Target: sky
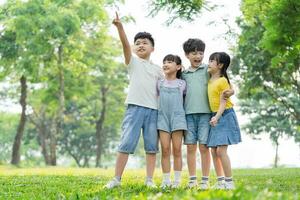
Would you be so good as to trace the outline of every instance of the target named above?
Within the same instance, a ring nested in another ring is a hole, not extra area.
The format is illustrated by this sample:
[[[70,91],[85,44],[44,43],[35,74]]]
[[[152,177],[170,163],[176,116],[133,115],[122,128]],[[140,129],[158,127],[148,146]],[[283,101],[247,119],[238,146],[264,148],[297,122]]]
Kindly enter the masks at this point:
[[[126,0],[125,5],[109,10],[111,19],[113,19],[115,11],[118,11],[120,17],[130,15],[135,18],[135,23],[124,24],[124,28],[130,43],[133,44],[134,35],[138,32],[142,31],[146,31],[151,33],[155,41],[155,50],[150,59],[156,64],[161,65],[163,57],[170,53],[179,55],[182,59],[185,67],[189,66],[188,60],[185,57],[182,48],[182,44],[189,38],[199,38],[206,43],[206,48],[203,62],[207,64],[209,55],[216,51],[224,51],[232,55],[231,48],[235,45],[235,41],[231,41],[225,40],[224,35],[228,29],[226,25],[221,21],[224,18],[228,19],[228,24],[233,28],[234,32],[239,33],[239,30],[235,22],[236,17],[241,15],[239,10],[240,0],[225,1],[219,0],[211,0],[210,2],[217,5],[224,5],[212,12],[204,11],[202,15],[193,22],[188,22],[176,21],[175,24],[169,27],[163,24],[167,18],[167,13],[161,13],[153,18],[147,16],[148,12],[147,1]],[[248,168],[271,167],[273,163],[275,154],[275,148],[267,135],[263,134],[260,140],[254,140],[242,130],[242,143],[230,146],[228,151],[230,156],[233,168]],[[294,167],[300,167],[300,147],[290,138],[283,138],[280,140],[279,153],[279,165]],[[240,125],[241,127],[249,120],[247,115],[242,115],[239,111],[238,100],[235,95],[232,99],[234,103]],[[136,165],[134,156],[131,156],[127,167],[133,167]],[[113,24],[110,31],[112,35],[118,38],[117,32]],[[238,87],[234,89],[238,94]],[[186,151],[184,146],[183,151]],[[212,21],[216,23],[211,24]],[[198,168],[200,166],[198,161]]]

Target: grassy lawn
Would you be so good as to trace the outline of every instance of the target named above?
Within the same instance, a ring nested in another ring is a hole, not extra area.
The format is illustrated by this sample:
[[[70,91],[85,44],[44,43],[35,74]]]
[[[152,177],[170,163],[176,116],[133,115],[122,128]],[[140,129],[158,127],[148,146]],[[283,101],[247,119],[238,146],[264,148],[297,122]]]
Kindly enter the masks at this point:
[[[13,168],[0,166],[0,199],[55,199],[150,199],[184,199],[188,200],[197,199],[255,199],[259,200],[263,199],[267,200],[272,199],[300,199],[300,168],[259,169],[244,169],[234,170],[234,178],[236,183],[237,189],[233,191],[220,191],[214,190],[202,191],[185,189],[188,176],[185,170],[182,177],[183,181],[181,189],[172,190],[148,189],[143,185],[145,170],[126,170],[122,182],[122,186],[119,188],[108,190],[103,189],[103,185],[113,176],[113,170],[95,169],[59,168],[55,167],[41,168]],[[159,185],[161,181],[161,176],[160,169],[157,169],[155,175],[155,182]],[[211,185],[215,184],[215,177],[212,172]]]

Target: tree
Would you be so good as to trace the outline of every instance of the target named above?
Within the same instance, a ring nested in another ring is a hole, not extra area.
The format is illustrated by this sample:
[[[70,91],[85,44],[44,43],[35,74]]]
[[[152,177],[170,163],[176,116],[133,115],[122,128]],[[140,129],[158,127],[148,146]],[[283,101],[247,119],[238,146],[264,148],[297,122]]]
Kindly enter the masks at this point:
[[[25,77],[21,80],[28,79],[25,75],[30,75],[33,80],[42,82],[44,80],[39,80],[40,77],[45,78],[44,74],[52,74],[57,83],[56,92],[51,94],[57,98],[57,104],[51,104],[57,109],[54,113],[52,126],[50,130],[50,159],[51,165],[56,165],[56,153],[57,137],[62,134],[64,119],[65,97],[65,74],[66,70],[71,71],[72,68],[77,67],[81,68],[78,61],[81,59],[79,51],[76,47],[80,46],[80,37],[85,34],[85,27],[91,24],[99,24],[99,29],[103,26],[101,23],[106,17],[102,1],[93,0],[89,1],[49,1],[32,0],[27,2],[19,1],[9,1],[1,7],[1,22],[3,29],[1,36],[2,41],[5,41],[1,47],[1,58],[8,58],[2,62],[6,71],[15,71],[28,72],[20,75]],[[22,134],[17,134],[16,143],[19,145],[22,137]],[[25,114],[26,104],[23,97],[22,102],[23,110]],[[25,126],[25,121],[23,116],[20,123],[21,128]],[[16,151],[19,158],[20,145],[17,146]],[[78,37],[78,40],[73,39]],[[26,98],[26,95],[21,96]]]
[[[299,19],[299,11],[293,7],[299,5],[299,1],[293,1],[285,2],[280,0],[276,0],[271,2],[251,1],[245,0],[242,5],[243,17],[238,22],[242,31],[235,52],[235,57],[233,61],[233,73],[239,75],[241,80],[239,84],[240,91],[239,95],[242,112],[250,116],[250,123],[244,127],[249,134],[258,135],[262,133],[268,133],[271,139],[276,146],[276,152],[274,166],[277,167],[278,157],[278,148],[279,144],[278,139],[285,135],[294,138],[296,142],[300,142],[300,117],[299,119],[300,95],[299,90],[300,84],[299,65],[300,59],[299,55],[300,51],[299,44],[300,25],[295,22]],[[290,24],[294,24],[292,29],[288,28]]]
[[[209,5],[209,1],[199,0],[171,0],[173,1],[167,0],[154,0],[156,1],[151,1],[149,4],[150,11],[149,16],[153,16],[157,15],[160,11],[167,11],[168,14],[169,12],[169,17],[166,22],[169,25],[175,21],[177,19],[179,19],[187,21],[192,21],[200,15],[203,9],[208,10],[212,10],[213,6]]]

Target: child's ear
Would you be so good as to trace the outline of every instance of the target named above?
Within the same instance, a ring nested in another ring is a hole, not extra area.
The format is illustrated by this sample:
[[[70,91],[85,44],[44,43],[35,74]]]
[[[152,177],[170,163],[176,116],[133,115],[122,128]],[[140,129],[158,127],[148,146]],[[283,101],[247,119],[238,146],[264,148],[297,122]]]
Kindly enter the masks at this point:
[[[219,68],[222,69],[224,65],[225,64],[222,63],[218,64]]]

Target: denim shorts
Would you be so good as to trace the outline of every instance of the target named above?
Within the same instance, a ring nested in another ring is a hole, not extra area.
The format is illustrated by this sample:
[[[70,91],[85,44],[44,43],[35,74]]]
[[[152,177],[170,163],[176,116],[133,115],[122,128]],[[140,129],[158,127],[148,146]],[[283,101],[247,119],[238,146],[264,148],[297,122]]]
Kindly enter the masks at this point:
[[[207,141],[210,129],[210,124],[209,124],[211,117],[211,113],[197,113],[195,114],[187,114],[186,117],[188,131],[185,131],[184,142],[184,144],[198,144],[196,143],[203,144],[207,144]]]
[[[240,142],[241,142],[241,135],[240,130],[235,112],[233,108],[229,108],[224,111],[217,124],[215,127],[211,127],[209,135],[208,140],[207,146],[211,147],[215,147],[223,145],[229,145],[236,144]]]
[[[127,107],[125,115],[123,120],[122,127],[122,134],[121,141],[118,148],[118,152],[133,154],[135,150],[139,140],[140,136],[142,130],[144,142],[144,148],[146,153],[158,153],[158,143],[157,120],[157,110],[145,107],[129,104]]]

